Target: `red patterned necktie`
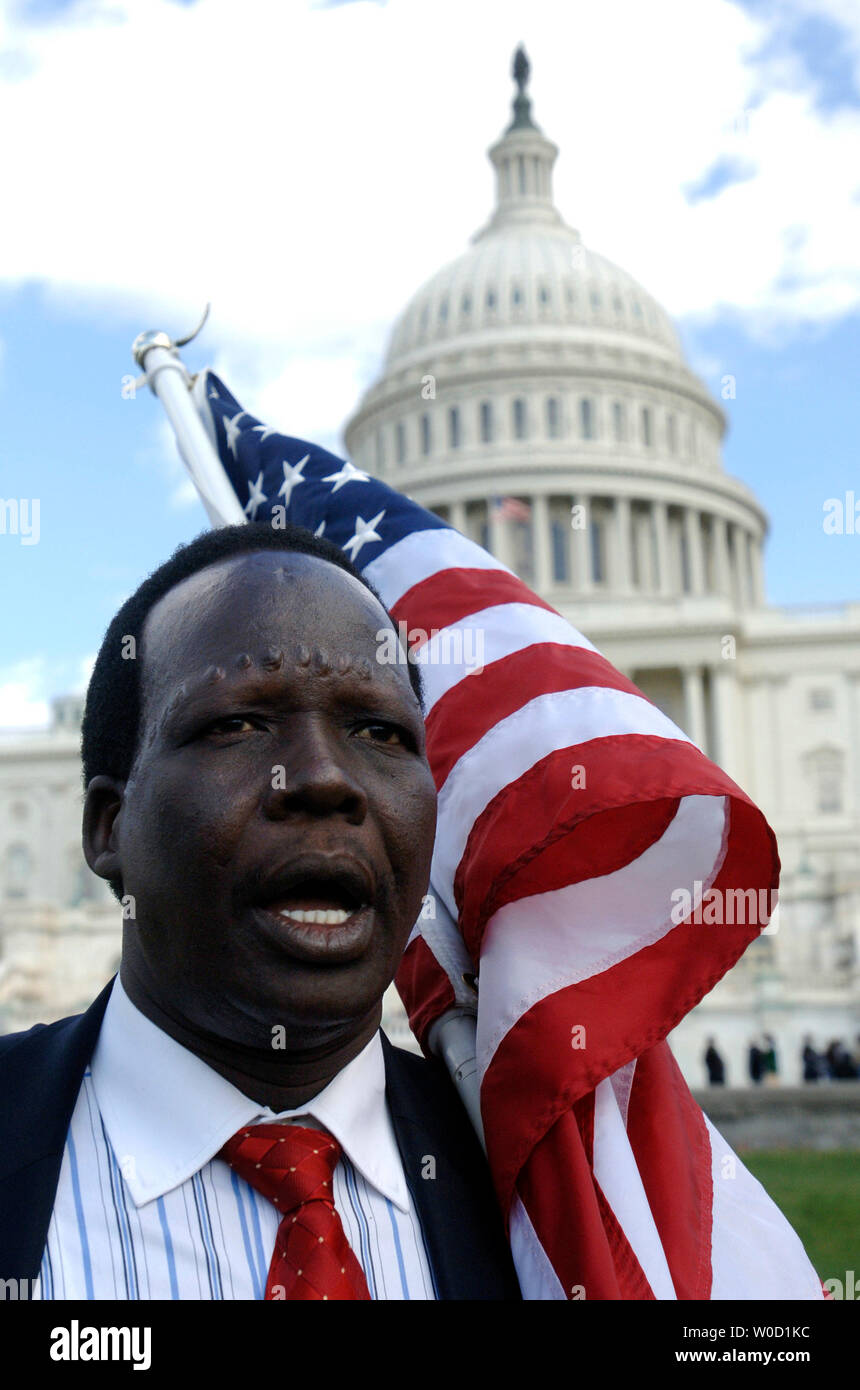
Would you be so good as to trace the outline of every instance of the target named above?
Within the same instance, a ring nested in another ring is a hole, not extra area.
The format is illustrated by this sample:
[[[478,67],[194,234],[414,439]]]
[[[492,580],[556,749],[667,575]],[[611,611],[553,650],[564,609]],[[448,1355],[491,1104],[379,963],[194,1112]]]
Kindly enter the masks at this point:
[[[314,1129],[285,1124],[271,1123],[251,1126],[236,1133],[218,1153],[237,1174],[273,1203],[282,1214],[267,1278],[265,1300],[370,1300],[366,1276],[349,1244],[334,1205],[333,1175],[342,1150],[334,1137]]]

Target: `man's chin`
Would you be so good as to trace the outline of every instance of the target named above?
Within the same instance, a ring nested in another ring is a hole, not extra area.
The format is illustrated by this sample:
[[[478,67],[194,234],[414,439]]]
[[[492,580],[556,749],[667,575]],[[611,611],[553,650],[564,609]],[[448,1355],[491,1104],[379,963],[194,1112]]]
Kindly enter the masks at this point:
[[[312,967],[303,966],[261,974],[236,991],[228,1005],[224,998],[213,1001],[221,1029],[236,1044],[258,1048],[293,1051],[323,1045],[332,1040],[342,1040],[364,1030],[381,1019],[382,997],[391,979],[381,975],[366,960],[340,966]]]

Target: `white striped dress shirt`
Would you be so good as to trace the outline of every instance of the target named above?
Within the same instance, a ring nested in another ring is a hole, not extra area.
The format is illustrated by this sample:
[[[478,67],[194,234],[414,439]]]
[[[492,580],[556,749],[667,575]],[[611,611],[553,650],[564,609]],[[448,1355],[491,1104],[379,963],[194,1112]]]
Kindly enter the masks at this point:
[[[385,1097],[385,1069],[379,1033],[315,1098],[299,1109],[276,1113],[258,1104],[156,1026],[133,1005],[116,978],[91,1064],[87,1069],[71,1120],[35,1298],[49,1299],[262,1299],[281,1213],[215,1155],[227,1139],[243,1126],[288,1119],[325,1129],[338,1140],[343,1152],[334,1174],[334,1205],[365,1275],[372,1299],[434,1299],[436,1295],[419,1221],[407,1185]]]

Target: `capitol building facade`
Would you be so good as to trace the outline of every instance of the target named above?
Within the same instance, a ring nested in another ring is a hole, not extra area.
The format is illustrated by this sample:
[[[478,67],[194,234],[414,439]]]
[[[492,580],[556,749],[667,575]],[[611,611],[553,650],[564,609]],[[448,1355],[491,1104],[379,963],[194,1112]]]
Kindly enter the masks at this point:
[[[668,314],[629,274],[586,245],[553,204],[552,173],[558,150],[536,125],[527,91],[528,65],[520,50],[514,62],[518,89],[511,124],[489,151],[497,182],[496,206],[465,252],[426,281],[393,327],[384,367],[344,428],[348,457],[443,517],[506,563],[579,630],[754,798],[777,834],[783,868],[779,906],[771,927],[669,1039],[689,1082],[701,1085],[704,1041],[712,1036],[727,1062],[729,1084],[746,1084],[746,1051],[753,1035],[772,1034],[785,1081],[799,1080],[799,1051],[808,1033],[819,1047],[860,1032],[860,603],[800,612],[766,605],[763,556],[768,520],[753,492],[722,467],[725,412],[687,363]],[[119,910],[107,887],[87,870],[80,852],[80,696],[56,700],[51,730],[0,740],[0,1030],[61,1016],[88,1004],[116,966],[120,940]],[[386,1025],[399,1042],[403,1024],[389,1003]]]

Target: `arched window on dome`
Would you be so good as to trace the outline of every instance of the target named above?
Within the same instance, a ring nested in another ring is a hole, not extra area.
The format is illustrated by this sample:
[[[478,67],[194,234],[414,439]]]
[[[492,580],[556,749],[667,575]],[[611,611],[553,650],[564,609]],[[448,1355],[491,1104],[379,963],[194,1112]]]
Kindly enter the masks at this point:
[[[641,424],[641,436],[643,444],[647,447],[651,447],[653,442],[653,430],[652,413],[650,407],[642,406],[640,416]]]
[[[375,464],[377,473],[382,474],[385,468],[385,442],[383,429],[379,429],[376,434],[375,441]]]
[[[425,333],[429,325],[429,305],[425,303],[421,312],[419,326],[420,332]]]
[[[627,435],[627,427],[625,406],[622,402],[614,401],[612,407],[613,436],[616,442],[625,442]]]
[[[514,438],[519,439],[525,439],[527,436],[527,418],[526,403],[525,399],[517,397],[512,401],[512,429]]]
[[[449,447],[453,449],[459,448],[461,443],[460,412],[458,406],[451,406],[448,412],[448,437]]]
[[[438,311],[438,317],[440,322],[446,322],[448,315],[448,310],[449,306],[447,297],[440,300]]]
[[[638,300],[634,300],[632,305],[634,317],[638,320],[642,320],[642,313],[643,313],[641,304]]]
[[[576,295],[573,283],[574,282],[568,281],[565,287],[565,296],[567,305],[569,310],[573,310],[576,302]]]
[[[546,398],[545,406],[546,420],[546,433],[549,438],[559,438],[561,435],[561,427],[560,404],[559,399],[553,395]]]
[[[551,296],[549,288],[546,284],[540,284],[538,292],[538,298],[541,309],[545,310],[551,305]]]
[[[666,418],[666,432],[667,448],[670,454],[676,454],[677,450],[677,424],[675,414],[668,414]]]
[[[511,303],[513,308],[517,309],[522,308],[523,304],[524,298],[521,286],[515,283],[512,287],[511,296]]]
[[[595,418],[594,403],[592,399],[585,397],[580,400],[580,431],[582,439],[595,439]]]
[[[396,460],[398,465],[404,465],[406,457],[406,430],[404,421],[399,421],[396,426],[395,435]]]
[[[494,311],[496,308],[496,294],[494,288],[490,287],[486,290],[485,303],[487,310]]]
[[[421,422],[420,426],[421,434],[421,446],[422,452],[425,456],[430,454],[432,447],[432,435],[431,418],[428,413],[424,413],[421,417]]]
[[[623,313],[623,304],[619,295],[615,295],[613,299],[613,307],[615,314],[620,317]]]
[[[591,290],[590,299],[592,310],[597,311],[601,308],[602,301],[600,293],[596,288]]]
[[[472,304],[471,297],[468,293],[464,293],[461,300],[460,310],[462,315],[466,316],[470,313]]]
[[[493,440],[493,411],[492,402],[485,401],[480,403],[480,437],[482,443],[491,443]]]
[[[527,190],[526,187],[526,173],[525,160],[523,155],[517,155],[518,181],[518,190],[520,194],[525,194]]]

